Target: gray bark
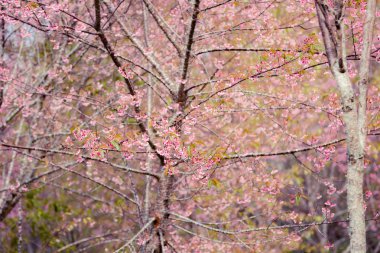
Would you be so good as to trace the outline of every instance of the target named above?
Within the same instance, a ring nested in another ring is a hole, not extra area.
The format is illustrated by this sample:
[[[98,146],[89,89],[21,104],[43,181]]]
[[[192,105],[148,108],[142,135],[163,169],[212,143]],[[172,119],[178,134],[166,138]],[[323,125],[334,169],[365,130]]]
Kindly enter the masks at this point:
[[[364,160],[366,131],[366,106],[370,51],[372,43],[375,12],[376,4],[376,0],[368,0],[367,5],[366,20],[364,25],[363,48],[361,56],[359,80],[359,97],[355,96],[353,83],[351,81],[347,72],[345,35],[343,22],[344,16],[344,5],[343,1],[335,1],[333,9],[329,7],[322,1],[316,0],[316,6],[319,23],[331,71],[337,83],[340,95],[347,140],[347,203],[349,216],[350,240],[350,251],[356,253],[362,253],[366,252],[366,237],[365,214],[363,194]]]

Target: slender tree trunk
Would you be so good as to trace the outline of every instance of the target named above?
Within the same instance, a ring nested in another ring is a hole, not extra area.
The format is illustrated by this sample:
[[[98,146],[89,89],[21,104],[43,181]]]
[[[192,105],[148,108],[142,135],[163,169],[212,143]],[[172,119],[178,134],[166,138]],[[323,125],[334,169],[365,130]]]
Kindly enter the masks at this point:
[[[376,0],[368,0],[367,5],[366,17],[364,25],[363,46],[361,56],[359,78],[359,95],[355,97],[354,87],[347,72],[347,58],[344,22],[345,3],[341,0],[334,1],[333,7],[320,0],[315,0],[316,8],[320,27],[322,34],[330,69],[337,83],[340,94],[343,117],[347,139],[347,204],[350,223],[350,251],[353,253],[362,253],[366,252],[366,235],[365,212],[363,191],[365,141],[367,129],[366,126],[366,106],[370,53],[372,45],[374,21],[375,20],[376,4]]]
[[[350,244],[351,252],[366,252],[366,239],[365,216],[363,193],[364,161],[364,150],[360,143],[359,139],[360,134],[358,126],[358,118],[357,107],[351,82],[347,74],[334,70],[333,72],[339,87],[341,98],[341,103],[343,110],[343,121],[344,121],[347,138],[347,177],[346,181],[347,189],[347,204],[350,222]]]

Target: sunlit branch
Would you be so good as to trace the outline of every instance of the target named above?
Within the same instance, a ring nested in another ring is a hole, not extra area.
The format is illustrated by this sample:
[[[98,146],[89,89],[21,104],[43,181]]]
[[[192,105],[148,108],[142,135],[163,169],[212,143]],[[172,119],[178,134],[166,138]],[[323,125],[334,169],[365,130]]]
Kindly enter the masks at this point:
[[[116,234],[128,232],[128,230],[117,230],[119,231],[115,231],[99,235],[85,238],[79,240],[64,246],[65,247],[62,247],[56,251],[57,253],[62,252],[70,248],[87,242],[99,239],[103,239],[105,238]]]
[[[124,171],[130,171],[134,173],[145,175],[149,175],[154,177],[159,180],[161,176],[155,173],[141,170],[135,169],[110,162],[105,160],[99,159],[84,155],[79,155],[81,157],[84,159],[91,160],[106,164],[111,166],[112,167],[120,169]],[[44,148],[36,147],[21,146],[4,143],[0,143],[0,147],[1,146],[13,149],[21,149],[34,151],[38,151],[57,154],[67,155],[71,156],[78,157],[78,154],[77,154],[70,152],[60,150],[52,149],[48,149]]]
[[[154,6],[150,1],[151,0],[142,0],[144,4],[161,30],[162,30],[166,37],[175,48],[179,57],[183,58],[183,52],[182,54],[181,46],[176,42],[174,37],[178,36],[169,25],[168,25],[157,11]]]
[[[155,221],[155,218],[151,218],[135,235],[126,243],[121,247],[115,251],[114,252],[114,253],[118,253],[123,251],[129,244],[133,243],[134,240],[143,232]]]
[[[236,231],[220,229],[206,225],[198,221],[193,220],[184,216],[175,213],[171,213],[169,214],[173,216],[178,218],[174,218],[172,219],[176,220],[193,224],[211,231],[217,232],[223,234],[230,235],[234,235],[246,233],[264,231],[284,229],[299,228],[318,226],[325,224],[331,224],[346,223],[350,221],[349,219],[340,220],[334,221],[327,221],[310,223],[300,224],[291,224],[279,226],[270,226],[254,228],[237,230]],[[380,217],[373,217],[375,218],[367,219],[368,221],[372,220],[376,220],[375,221],[380,219]]]

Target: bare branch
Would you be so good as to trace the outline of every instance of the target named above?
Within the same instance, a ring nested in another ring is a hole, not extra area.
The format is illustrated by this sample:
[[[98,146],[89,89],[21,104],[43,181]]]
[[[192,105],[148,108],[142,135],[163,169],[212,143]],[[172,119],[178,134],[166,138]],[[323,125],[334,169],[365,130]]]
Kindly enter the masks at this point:
[[[135,235],[126,243],[121,247],[115,251],[113,252],[116,253],[122,252],[122,250],[126,248],[129,245],[143,232],[156,220],[155,218],[151,218]]]
[[[79,155],[84,159],[91,160],[106,164],[111,166],[115,168],[121,169],[125,171],[131,171],[129,172],[145,175],[149,175],[154,177],[158,180],[160,179],[160,175],[159,175],[155,173],[141,170],[135,169],[125,166],[124,166],[103,160],[84,155]],[[0,143],[0,147],[1,146],[13,149],[21,149],[35,151],[39,151],[43,152],[61,154],[63,155],[76,156],[78,157],[78,155],[74,153],[61,150],[51,149],[36,147],[21,146],[4,143]]]
[[[179,46],[172,35],[176,35],[172,28],[168,25],[157,11],[154,6],[150,1],[151,0],[143,0],[144,5],[146,6],[149,12],[152,16],[161,30],[162,30],[166,37],[175,48],[180,58],[181,57],[182,59],[183,55],[180,45]]]
[[[185,89],[185,85],[188,73],[188,70],[193,42],[195,30],[198,19],[200,0],[195,0],[192,17],[190,22],[188,36],[186,46],[185,57],[183,61],[182,67],[181,82],[179,86],[178,93],[178,99],[177,97],[178,103],[180,103],[184,108],[184,103],[186,102],[186,98],[184,90]]]

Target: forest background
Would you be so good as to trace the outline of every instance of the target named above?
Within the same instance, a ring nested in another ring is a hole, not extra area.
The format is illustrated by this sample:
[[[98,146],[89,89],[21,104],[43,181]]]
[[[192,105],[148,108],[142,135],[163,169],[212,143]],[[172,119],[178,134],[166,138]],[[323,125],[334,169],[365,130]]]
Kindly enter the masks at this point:
[[[0,14],[1,45],[0,82],[0,252],[353,252],[380,252],[380,166],[380,94],[380,71],[379,0],[268,0],[104,0],[82,1],[77,0],[39,1],[2,0]]]

